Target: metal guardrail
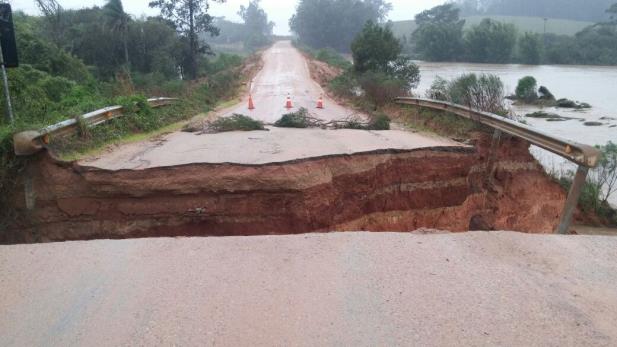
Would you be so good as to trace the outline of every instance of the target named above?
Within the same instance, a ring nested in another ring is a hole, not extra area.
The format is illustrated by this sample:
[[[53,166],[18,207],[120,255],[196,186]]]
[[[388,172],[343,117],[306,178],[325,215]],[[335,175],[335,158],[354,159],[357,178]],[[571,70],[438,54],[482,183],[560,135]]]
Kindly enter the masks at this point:
[[[542,132],[528,126],[497,115],[472,109],[468,107],[447,102],[417,98],[404,97],[395,99],[398,104],[412,105],[450,112],[463,117],[480,123],[514,136],[524,139],[537,146],[561,156],[577,164],[590,168],[597,167],[600,156],[600,151],[593,147],[562,139]]]
[[[495,129],[494,139],[499,138],[502,132],[525,140],[539,147],[561,156],[568,160],[577,164],[578,168],[565,204],[556,233],[568,234],[574,213],[590,168],[596,167],[600,158],[600,151],[594,147],[558,138],[542,132],[525,125],[491,113],[474,110],[468,107],[447,102],[419,98],[401,97],[396,99],[397,104],[424,107],[437,110],[446,111],[491,127]]]
[[[50,142],[51,138],[64,136],[76,133],[79,127],[79,122],[77,118],[73,118],[47,127],[37,131],[27,131],[18,133],[13,136],[14,142],[14,150],[16,155],[21,156],[33,155],[43,149]],[[87,126],[95,126],[103,123],[109,120],[123,116],[123,106],[112,106],[82,115],[81,119],[85,122]],[[169,105],[178,99],[173,98],[152,98],[147,100],[150,106],[156,108]]]

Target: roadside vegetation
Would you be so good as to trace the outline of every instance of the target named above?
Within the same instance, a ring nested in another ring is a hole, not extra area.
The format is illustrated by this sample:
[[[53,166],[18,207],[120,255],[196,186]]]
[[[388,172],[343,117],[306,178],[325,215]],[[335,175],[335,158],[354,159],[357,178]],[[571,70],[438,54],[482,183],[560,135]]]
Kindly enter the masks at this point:
[[[357,116],[351,116],[341,120],[326,121],[312,116],[306,108],[302,108],[296,112],[289,113],[282,116],[279,120],[274,123],[274,127],[285,128],[300,128],[342,129],[367,130],[373,130],[377,131],[382,130],[390,130],[390,125],[391,121],[386,115],[382,114],[373,115],[369,121]]]
[[[349,68],[342,74],[330,82],[330,88],[335,95],[353,100],[358,105],[366,111],[376,111],[378,107],[393,101],[396,97],[409,95],[412,89],[416,88],[420,80],[420,72],[418,66],[407,57],[402,54],[402,48],[399,40],[395,38],[390,29],[369,21],[351,44],[353,60],[353,66]]]
[[[300,43],[296,41],[294,43],[295,47],[299,49],[309,56],[310,58],[326,63],[331,66],[339,68],[345,70],[352,68],[353,64],[338,52],[332,48],[328,48],[314,49],[309,46]]]
[[[16,180],[28,159],[16,158],[13,152],[12,135],[18,131],[35,130],[108,106],[121,105],[128,109],[125,116],[92,128],[81,127],[78,135],[68,138],[52,138],[49,146],[65,158],[75,158],[83,153],[112,143],[141,138],[180,127],[176,123],[207,112],[220,103],[236,95],[250,66],[259,65],[255,58],[213,52],[212,48],[197,36],[199,31],[214,35],[219,33],[207,11],[208,1],[192,2],[198,7],[193,11],[188,11],[185,3],[163,0],[151,2],[151,6],[161,10],[160,17],[134,18],[126,13],[120,0],[110,0],[102,7],[94,7],[77,10],[43,9],[43,16],[30,16],[16,11],[13,16],[21,67],[9,70],[9,84],[15,117],[12,123],[6,118],[4,97],[0,102],[1,113],[0,126],[0,222],[10,211],[7,202]],[[258,1],[251,1],[247,8],[242,7],[244,33],[252,32],[252,37],[241,36],[254,49],[270,42],[271,23],[265,21]],[[147,97],[175,97],[179,100],[172,106],[152,110],[146,101]],[[184,24],[192,20],[197,24],[192,27]]]
[[[596,215],[600,218],[599,223],[604,225],[617,226],[617,211],[610,205],[609,201],[617,192],[617,144],[610,142],[605,146],[596,146],[601,152],[601,158],[598,167],[590,170],[587,181],[583,187],[582,193],[579,202],[579,207],[583,213],[587,214]],[[553,172],[552,175],[566,190],[571,187],[575,173],[571,171],[565,172]]]
[[[211,134],[236,131],[253,131],[266,130],[263,123],[245,115],[239,114],[234,114],[231,116],[218,118],[214,120],[206,122],[199,133],[202,134]]]

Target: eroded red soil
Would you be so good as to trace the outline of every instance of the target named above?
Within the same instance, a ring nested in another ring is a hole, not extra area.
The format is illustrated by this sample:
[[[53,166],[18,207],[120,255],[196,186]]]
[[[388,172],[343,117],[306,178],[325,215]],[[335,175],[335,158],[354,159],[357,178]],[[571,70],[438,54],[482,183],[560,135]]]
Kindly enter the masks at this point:
[[[550,180],[529,153],[527,143],[514,139],[507,140],[499,147],[494,171],[488,177],[486,169],[490,140],[482,135],[476,139],[476,148],[454,147],[434,148],[405,151],[381,151],[351,155],[341,155],[265,165],[198,164],[133,171],[108,171],[55,161],[47,154],[40,155],[31,165],[34,209],[27,210],[23,184],[17,189],[15,204],[21,217],[16,225],[4,235],[4,243],[161,236],[197,236],[288,234],[337,231],[412,231],[422,228],[444,229],[457,232],[482,229],[509,230],[538,233],[553,232],[566,196],[559,186]]]

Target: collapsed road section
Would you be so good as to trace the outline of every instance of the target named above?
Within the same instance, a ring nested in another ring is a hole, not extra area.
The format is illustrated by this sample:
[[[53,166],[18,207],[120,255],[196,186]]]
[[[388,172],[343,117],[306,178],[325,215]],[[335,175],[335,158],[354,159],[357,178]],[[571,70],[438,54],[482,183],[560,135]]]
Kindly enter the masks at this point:
[[[108,170],[97,167],[56,161],[46,153],[40,154],[32,164],[15,197],[15,205],[24,217],[14,229],[3,235],[5,243],[167,236],[211,236],[287,234],[340,231],[413,231],[423,227],[456,231],[479,230],[513,230],[537,233],[551,233],[557,225],[565,199],[564,191],[548,178],[541,167],[529,154],[527,142],[515,139],[504,141],[497,151],[494,171],[486,171],[491,137],[478,136],[474,146],[433,146],[403,149],[377,150],[355,154],[338,153],[289,161],[256,164],[236,163],[198,163],[137,169]]]
[[[176,132],[141,142],[124,145],[95,157],[72,163],[56,160],[51,152],[37,153],[21,176],[12,197],[16,218],[8,231],[0,234],[0,242],[11,243],[167,236],[259,235],[343,231],[413,231],[422,228],[456,231],[479,230],[512,230],[536,233],[549,233],[555,231],[565,200],[565,192],[553,182],[529,153],[529,142],[507,136],[495,147],[486,132],[474,135],[470,146],[432,135],[397,130],[375,131],[307,129],[285,129],[269,127],[266,131],[237,132],[199,135]],[[336,104],[310,76],[305,59],[289,42],[278,42],[263,54],[264,66],[251,84],[250,91],[238,105],[218,112],[219,117],[241,112],[267,124],[287,111],[285,101],[292,93],[295,107],[311,109],[321,119],[331,120],[344,118],[357,111]],[[321,108],[315,108],[316,99],[322,101]]]

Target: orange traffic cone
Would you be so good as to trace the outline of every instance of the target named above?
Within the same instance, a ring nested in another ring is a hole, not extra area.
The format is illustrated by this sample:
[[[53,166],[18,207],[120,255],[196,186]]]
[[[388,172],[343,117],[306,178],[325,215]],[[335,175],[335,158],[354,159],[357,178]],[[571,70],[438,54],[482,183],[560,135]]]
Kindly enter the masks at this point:
[[[255,108],[252,96],[253,95],[249,95],[248,105],[248,109],[251,110],[255,109]]]
[[[323,109],[324,107],[323,97],[321,96],[320,96],[317,102],[317,108],[319,109]]]
[[[293,104],[290,96],[288,94],[286,102],[286,106],[284,106],[288,109],[292,109],[293,108]]]

